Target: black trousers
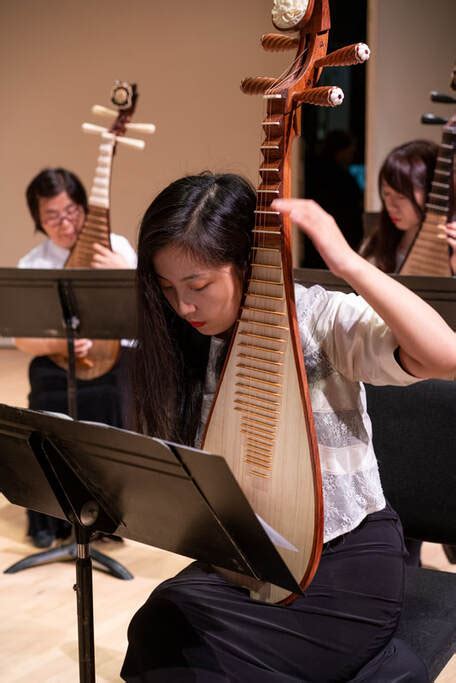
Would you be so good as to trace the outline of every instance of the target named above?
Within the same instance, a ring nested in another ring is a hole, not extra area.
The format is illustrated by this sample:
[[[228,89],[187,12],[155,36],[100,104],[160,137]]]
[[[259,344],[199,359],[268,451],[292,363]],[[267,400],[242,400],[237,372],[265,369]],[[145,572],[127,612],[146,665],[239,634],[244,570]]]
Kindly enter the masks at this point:
[[[349,681],[389,643],[397,626],[403,601],[405,572],[404,563],[405,552],[401,525],[395,512],[388,508],[370,515],[353,531],[326,544],[316,576],[304,595],[287,607],[251,600],[248,592],[227,582],[209,567],[195,562],[176,576],[160,585],[133,618],[129,628],[129,645],[121,676],[130,683],[159,681],[213,683],[232,681],[278,683]],[[399,678],[415,682],[425,678]]]

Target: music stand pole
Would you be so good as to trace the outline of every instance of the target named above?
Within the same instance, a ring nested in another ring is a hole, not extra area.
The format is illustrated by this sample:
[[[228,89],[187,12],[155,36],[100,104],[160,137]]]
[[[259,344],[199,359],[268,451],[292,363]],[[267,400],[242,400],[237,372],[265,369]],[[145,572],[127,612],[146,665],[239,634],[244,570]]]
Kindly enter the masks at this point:
[[[75,528],[77,549],[76,566],[76,583],[74,587],[77,599],[78,641],[79,664],[80,683],[95,683],[95,656],[94,633],[93,601],[92,565],[89,540],[90,533],[85,529],[76,524]]]
[[[59,297],[66,334],[68,354],[67,381],[67,391],[68,413],[73,419],[77,419],[77,400],[76,365],[74,347],[75,334],[79,327],[80,321],[76,313],[72,293],[71,282],[64,280],[59,280],[58,285],[58,289]]]

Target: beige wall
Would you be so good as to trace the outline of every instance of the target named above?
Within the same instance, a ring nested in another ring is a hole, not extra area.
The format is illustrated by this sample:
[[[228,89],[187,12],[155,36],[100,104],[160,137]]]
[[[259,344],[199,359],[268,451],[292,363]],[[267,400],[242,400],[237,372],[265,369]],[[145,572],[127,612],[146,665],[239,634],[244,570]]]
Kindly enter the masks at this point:
[[[449,86],[450,75],[456,55],[456,0],[432,0],[426,3],[415,0],[369,0],[368,40],[372,51],[372,56],[368,63],[367,140],[366,158],[367,168],[367,187],[365,207],[367,211],[379,211],[380,205],[377,189],[377,175],[384,157],[394,146],[416,138],[424,138],[441,141],[441,126],[425,126],[420,123],[421,114],[429,111],[444,116],[454,113],[455,106],[430,103],[429,92],[435,90],[451,93]]]
[[[0,69],[3,99],[0,149],[2,225],[0,231],[0,266],[12,265],[37,242],[24,202],[24,189],[31,177],[46,165],[65,165],[79,174],[86,185],[90,185],[96,157],[98,138],[81,133],[82,121],[104,122],[89,112],[93,103],[108,105],[111,85],[116,78],[137,81],[140,94],[135,121],[152,121],[158,126],[143,152],[120,147],[114,164],[112,198],[112,228],[135,241],[138,222],[149,201],[167,182],[183,174],[204,169],[229,170],[244,173],[256,183],[263,108],[261,98],[242,95],[238,86],[245,75],[278,75],[289,61],[289,55],[264,53],[258,44],[261,33],[272,30],[270,19],[271,0],[201,0],[173,3],[165,0],[6,0],[0,3]],[[454,53],[455,0],[436,0],[426,4],[410,0],[369,0],[369,32],[373,55],[369,65],[367,210],[378,209],[376,177],[381,160],[394,145],[417,136],[439,137],[440,129],[420,126],[419,118],[422,111],[448,112],[449,107],[429,104],[428,93],[430,89],[446,89]]]
[[[148,137],[145,151],[119,147],[113,171],[112,206],[112,230],[126,234],[134,244],[139,218],[154,194],[171,180],[183,174],[209,169],[241,172],[256,182],[261,134],[262,98],[242,95],[238,84],[246,75],[278,75],[289,61],[289,55],[264,53],[258,42],[261,34],[272,29],[270,18],[271,0],[198,0],[194,2],[157,0],[5,0],[0,4],[0,67],[3,97],[0,158],[2,179],[0,190],[2,221],[0,236],[0,266],[11,266],[37,242],[24,202],[24,189],[31,177],[46,165],[63,165],[77,172],[87,186],[91,183],[99,138],[80,132],[83,120],[101,124],[105,120],[90,114],[92,104],[108,105],[111,85],[116,78],[137,81],[140,95],[134,120],[155,122],[157,133]]]

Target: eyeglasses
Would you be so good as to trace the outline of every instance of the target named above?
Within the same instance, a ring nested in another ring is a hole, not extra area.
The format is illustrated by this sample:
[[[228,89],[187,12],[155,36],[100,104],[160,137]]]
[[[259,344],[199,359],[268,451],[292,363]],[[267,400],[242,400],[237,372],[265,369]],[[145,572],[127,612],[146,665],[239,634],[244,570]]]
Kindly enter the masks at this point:
[[[42,221],[43,225],[46,225],[50,227],[57,227],[61,224],[64,219],[72,221],[79,216],[81,208],[78,204],[72,204],[67,207],[61,212],[57,212],[49,213]]]

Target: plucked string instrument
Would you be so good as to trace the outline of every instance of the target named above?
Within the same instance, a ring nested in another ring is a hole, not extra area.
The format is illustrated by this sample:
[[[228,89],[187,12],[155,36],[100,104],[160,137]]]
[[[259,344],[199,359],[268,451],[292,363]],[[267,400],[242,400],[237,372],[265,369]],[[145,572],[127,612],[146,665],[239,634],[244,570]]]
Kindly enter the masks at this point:
[[[289,69],[279,78],[246,78],[241,86],[244,93],[262,93],[266,104],[266,116],[262,124],[265,137],[261,145],[260,183],[258,188],[250,267],[239,317],[232,338],[203,440],[203,448],[224,456],[257,515],[283,538],[275,545],[303,590],[310,583],[318,565],[322,546],[323,524],[323,506],[319,457],[295,307],[291,251],[291,225],[289,219],[271,208],[272,200],[290,196],[290,159],[292,142],[300,127],[300,108],[303,103],[334,107],[343,101],[343,92],[337,87],[317,87],[323,67],[361,63],[369,57],[369,50],[365,44],[351,45],[327,55],[330,20],[328,0],[309,0],[298,3],[299,11],[290,14],[290,3],[286,2],[286,11],[281,11],[281,2],[274,2],[273,21],[276,28],[294,32],[298,35],[268,34],[262,37],[262,46],[269,51],[296,50],[296,55]],[[276,586],[268,586],[268,600],[289,602],[294,598]]]
[[[135,110],[138,95],[136,85],[116,80],[112,89],[111,102],[115,110],[98,105],[92,106],[92,112],[97,115],[107,116],[114,120],[109,128],[89,123],[83,123],[82,127],[85,132],[101,135],[95,172],[89,195],[89,209],[82,230],[65,263],[65,268],[91,268],[94,254],[94,244],[97,243],[111,250],[110,227],[110,192],[113,157],[118,143],[144,150],[145,144],[143,140],[125,136],[127,132],[155,133],[155,124],[139,123],[135,124],[130,122]],[[86,358],[76,360],[76,375],[79,379],[90,380],[109,372],[117,361],[120,350],[120,340],[95,340]],[[65,357],[56,355],[51,358],[62,367],[66,367],[68,361]]]
[[[398,273],[403,275],[451,276],[450,251],[446,240],[445,223],[456,219],[455,212],[456,170],[454,161],[456,152],[456,114],[447,121],[428,113],[422,117],[422,123],[444,123],[439,149],[430,192],[425,205],[425,215],[415,238]],[[456,97],[439,93],[433,91],[430,99],[435,102],[446,103],[456,103]]]

